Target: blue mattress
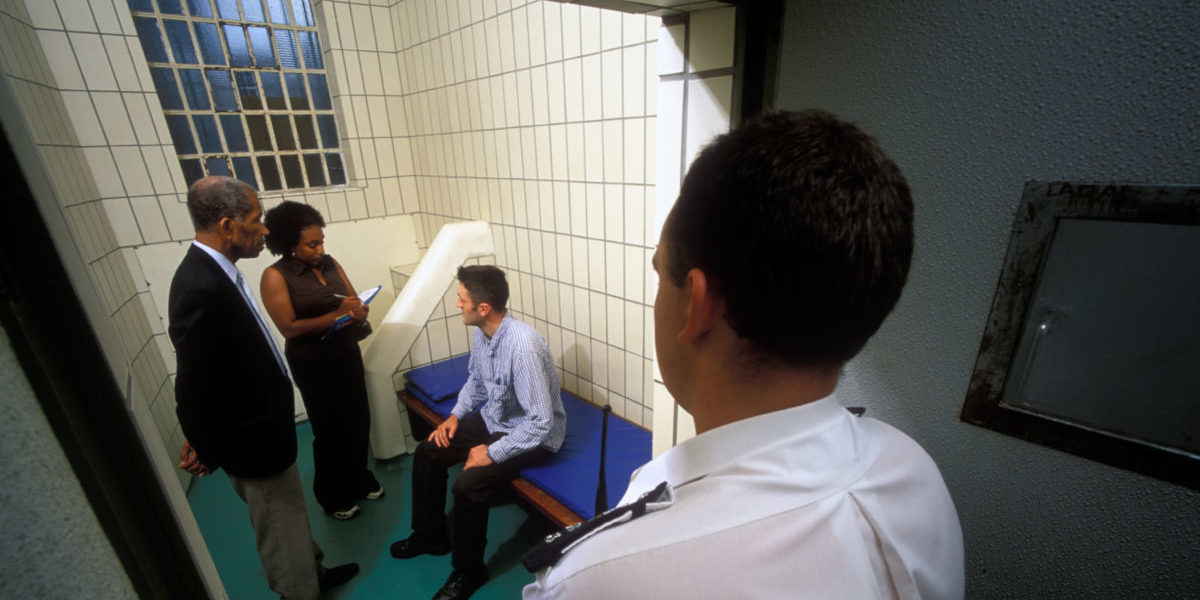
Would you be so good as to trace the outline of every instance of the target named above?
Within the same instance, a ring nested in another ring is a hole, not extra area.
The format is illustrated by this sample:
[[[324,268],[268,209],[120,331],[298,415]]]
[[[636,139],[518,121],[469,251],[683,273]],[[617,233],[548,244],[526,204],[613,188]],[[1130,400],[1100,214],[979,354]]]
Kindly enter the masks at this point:
[[[427,403],[441,403],[447,400],[455,398],[467,379],[467,370],[469,358],[469,353],[414,369],[405,374],[410,392],[416,390],[421,393],[417,396]],[[445,415],[435,410],[445,418],[453,404],[445,409]]]
[[[563,390],[562,395],[567,425],[563,446],[553,459],[536,467],[522,470],[522,476],[586,520],[594,516],[600,456],[602,411],[597,407]],[[627,487],[631,473],[651,458],[651,436],[649,432],[614,416],[609,418],[606,465],[606,488],[609,507],[615,506]],[[468,354],[406,372],[408,391],[443,418],[448,417],[454,403],[443,400],[457,396],[458,389],[465,383]]]

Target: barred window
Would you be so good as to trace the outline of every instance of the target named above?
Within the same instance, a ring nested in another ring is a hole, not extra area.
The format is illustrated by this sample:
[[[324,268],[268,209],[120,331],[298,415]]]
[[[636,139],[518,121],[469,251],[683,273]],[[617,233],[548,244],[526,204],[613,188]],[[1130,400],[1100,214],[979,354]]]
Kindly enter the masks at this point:
[[[345,184],[346,178],[321,49],[309,0],[127,0],[188,186],[205,175],[231,175],[261,190],[308,188]]]

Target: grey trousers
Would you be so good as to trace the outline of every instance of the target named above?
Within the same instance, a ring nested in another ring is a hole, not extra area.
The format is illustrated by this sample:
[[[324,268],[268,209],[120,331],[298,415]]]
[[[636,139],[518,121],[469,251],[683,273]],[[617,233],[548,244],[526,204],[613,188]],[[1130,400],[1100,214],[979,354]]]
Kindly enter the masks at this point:
[[[247,505],[251,524],[255,534],[257,550],[270,588],[288,600],[317,600],[320,594],[318,578],[325,570],[321,563],[324,554],[312,538],[297,467],[294,461],[288,468],[277,474],[258,478],[245,478],[228,475],[236,493]]]

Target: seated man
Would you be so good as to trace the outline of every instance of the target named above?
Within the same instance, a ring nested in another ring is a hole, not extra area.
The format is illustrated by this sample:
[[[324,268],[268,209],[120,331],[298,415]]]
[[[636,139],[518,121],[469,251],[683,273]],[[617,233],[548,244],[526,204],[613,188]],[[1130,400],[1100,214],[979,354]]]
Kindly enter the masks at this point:
[[[935,462],[919,445],[899,430],[868,417],[853,417],[840,403],[855,400],[835,391],[843,365],[861,350],[897,302],[907,277],[913,250],[913,202],[900,170],[867,134],[825,112],[810,111],[762,117],[716,139],[692,164],[665,224],[652,264],[660,276],[654,306],[656,350],[663,382],[680,406],[694,417],[697,435],[666,451],[634,473],[620,508],[538,546],[524,561],[538,576],[524,591],[525,598],[946,598],[964,597],[963,540],[955,508]]]
[[[512,480],[522,469],[547,459],[560,449],[565,435],[565,413],[562,405],[558,375],[546,341],[532,327],[507,315],[508,285],[503,272],[494,265],[461,266],[456,274],[460,282],[457,304],[466,325],[476,326],[467,377],[451,415],[418,446],[413,461],[413,535],[390,546],[393,557],[403,559],[423,554],[443,555],[453,550],[452,572],[434,599],[441,600],[467,598],[487,581],[489,576],[484,563],[489,498],[496,489]],[[461,474],[454,483],[453,540],[447,535],[444,514],[448,467],[466,460]]]

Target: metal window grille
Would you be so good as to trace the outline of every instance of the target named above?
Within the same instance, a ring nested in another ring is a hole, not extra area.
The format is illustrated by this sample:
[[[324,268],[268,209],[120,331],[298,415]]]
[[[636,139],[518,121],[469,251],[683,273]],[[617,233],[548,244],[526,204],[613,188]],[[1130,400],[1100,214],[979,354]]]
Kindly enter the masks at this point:
[[[344,185],[346,177],[320,44],[309,0],[127,0],[157,91],[187,184],[206,175],[231,175],[262,191]]]

